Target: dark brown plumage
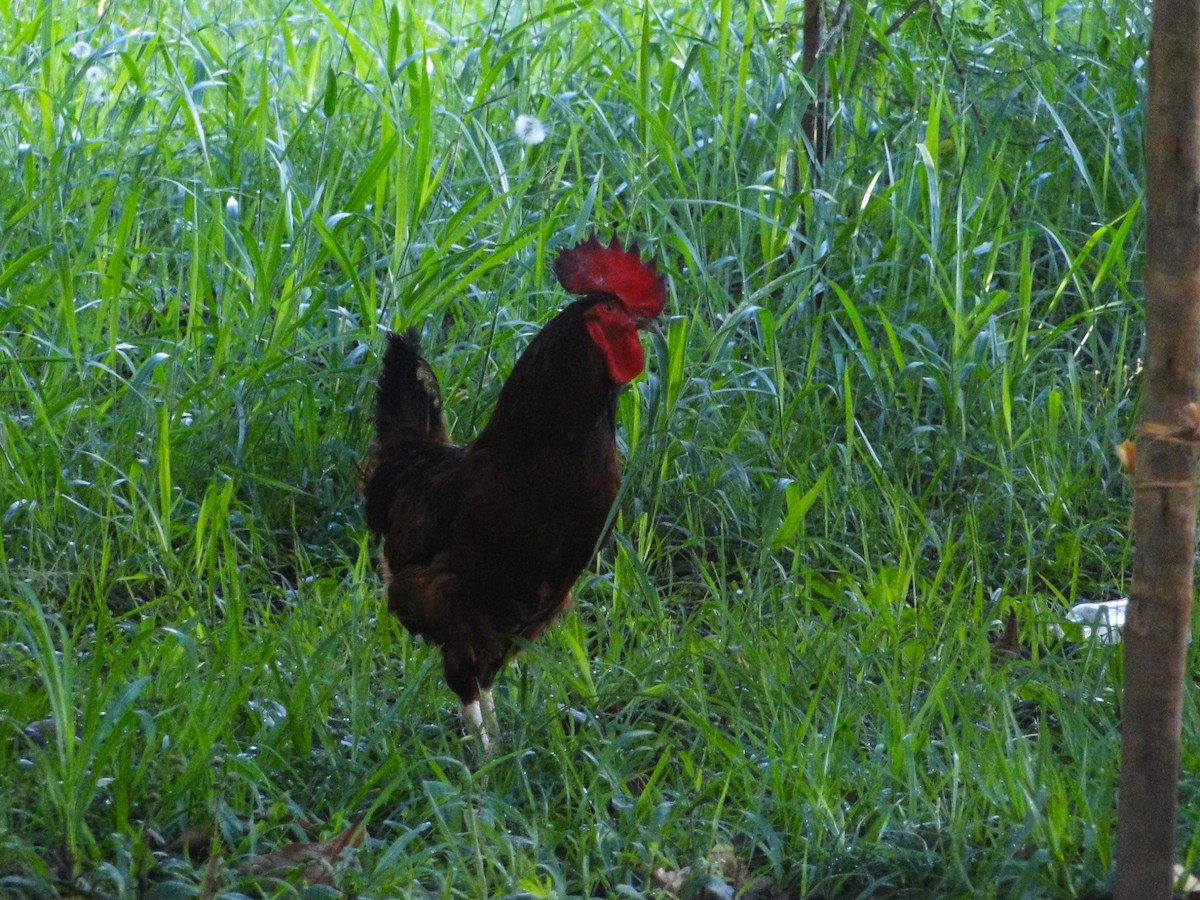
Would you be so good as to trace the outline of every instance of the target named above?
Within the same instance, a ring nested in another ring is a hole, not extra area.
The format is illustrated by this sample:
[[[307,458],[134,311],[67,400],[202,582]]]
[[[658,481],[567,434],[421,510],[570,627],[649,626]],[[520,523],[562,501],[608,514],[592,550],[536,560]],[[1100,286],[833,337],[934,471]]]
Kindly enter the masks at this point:
[[[614,437],[616,401],[623,386],[643,369],[643,356],[636,332],[663,309],[666,287],[652,265],[614,243],[605,248],[594,237],[561,254],[554,268],[565,288],[586,295],[552,318],[520,357],[502,389],[489,422],[471,444],[459,446],[448,441],[437,379],[420,353],[416,331],[388,335],[375,406],[375,436],[364,473],[363,489],[367,526],[383,538],[381,561],[388,584],[388,606],[405,627],[441,648],[447,682],[463,704],[464,715],[489,746],[495,725],[490,693],[493,680],[520,640],[534,640],[570,605],[572,586],[593,557],[621,483]]]

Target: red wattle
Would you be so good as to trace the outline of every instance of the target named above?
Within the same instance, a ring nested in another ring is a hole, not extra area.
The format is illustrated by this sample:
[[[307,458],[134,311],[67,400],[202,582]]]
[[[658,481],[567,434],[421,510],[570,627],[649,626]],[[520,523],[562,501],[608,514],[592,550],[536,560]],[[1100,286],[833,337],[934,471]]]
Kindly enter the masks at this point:
[[[598,320],[592,319],[586,323],[589,333],[603,353],[610,376],[616,384],[623,385],[629,383],[644,370],[644,353],[636,328],[632,326],[608,327]]]

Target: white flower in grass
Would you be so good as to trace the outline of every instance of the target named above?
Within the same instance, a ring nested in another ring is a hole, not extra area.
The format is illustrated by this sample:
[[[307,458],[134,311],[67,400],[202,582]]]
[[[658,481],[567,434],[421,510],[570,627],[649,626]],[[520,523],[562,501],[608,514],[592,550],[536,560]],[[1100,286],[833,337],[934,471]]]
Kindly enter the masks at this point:
[[[85,41],[77,41],[68,51],[70,56],[78,61],[90,57],[93,51],[91,46]]]
[[[105,74],[103,69],[98,66],[91,66],[86,69],[84,76],[86,81],[90,83],[95,84],[99,82],[103,79]]]
[[[110,96],[109,92],[103,88],[95,88],[88,96],[88,103],[101,104],[105,103],[109,100]]]
[[[514,131],[518,140],[527,145],[534,145],[542,143],[546,137],[546,130],[541,120],[529,115],[523,114],[517,116],[514,126]]]

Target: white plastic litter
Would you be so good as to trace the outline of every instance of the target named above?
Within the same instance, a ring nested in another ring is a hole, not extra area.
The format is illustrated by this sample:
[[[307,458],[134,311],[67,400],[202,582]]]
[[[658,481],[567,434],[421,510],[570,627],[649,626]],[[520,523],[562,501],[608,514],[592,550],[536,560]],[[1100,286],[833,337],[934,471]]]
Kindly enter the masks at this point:
[[[1065,616],[1066,620],[1081,625],[1082,640],[1088,640],[1094,636],[1098,642],[1108,644],[1120,643],[1126,619],[1126,610],[1129,602],[1128,597],[1109,601],[1080,603],[1073,607]]]

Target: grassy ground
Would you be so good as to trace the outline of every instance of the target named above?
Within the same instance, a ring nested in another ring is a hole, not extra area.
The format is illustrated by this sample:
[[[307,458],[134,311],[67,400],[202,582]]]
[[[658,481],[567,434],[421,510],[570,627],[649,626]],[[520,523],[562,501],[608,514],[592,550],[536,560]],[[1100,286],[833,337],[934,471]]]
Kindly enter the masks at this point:
[[[809,167],[798,134],[810,87],[799,72],[799,5],[562,3],[390,4],[312,0],[109,0],[106,6],[0,1],[0,828],[0,893],[30,896],[326,896],[338,889],[367,896],[656,896],[689,866],[692,890],[705,873],[758,897],[1102,896],[1113,857],[1120,649],[1058,642],[1053,628],[1072,601],[1118,596],[1128,581],[1127,486],[1111,451],[1136,417],[1140,343],[1140,103],[1147,20],[1127,4],[958,5],[901,19],[903,6],[854,4],[829,60],[833,148],[822,172]],[[463,734],[435,657],[385,616],[355,490],[383,327],[423,326],[459,439],[477,430],[519,349],[563,301],[547,269],[554,252],[592,227],[640,239],[671,278],[670,320],[619,410],[626,479],[615,540],[578,587],[576,611],[500,679],[503,750],[486,765]],[[1186,706],[1180,862],[1200,853],[1198,710]],[[262,871],[338,834],[359,850],[326,872]],[[1020,651],[993,654],[994,623],[1013,615]],[[513,128],[518,113],[543,121],[545,141],[524,144]]]

